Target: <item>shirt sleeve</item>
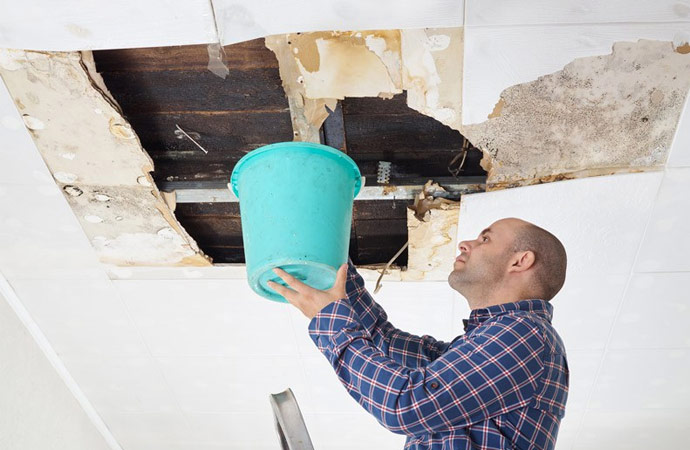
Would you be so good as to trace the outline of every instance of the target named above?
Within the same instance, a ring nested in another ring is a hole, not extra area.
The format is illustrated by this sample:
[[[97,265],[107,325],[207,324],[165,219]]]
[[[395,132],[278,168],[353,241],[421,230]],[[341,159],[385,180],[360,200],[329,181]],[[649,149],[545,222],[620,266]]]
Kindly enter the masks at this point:
[[[384,310],[372,297],[366,289],[364,281],[348,256],[348,272],[346,286],[347,297],[363,329],[367,331],[373,342],[383,353],[403,366],[414,368],[423,366],[434,360],[448,349],[450,343],[437,340],[430,335],[416,336],[398,329],[388,321],[388,316]]]
[[[408,369],[381,352],[373,342],[369,331],[361,325],[352,307],[344,297],[324,307],[309,323],[309,335],[335,370],[336,374],[351,396],[390,431],[411,436],[468,426],[528,405],[537,391],[544,368],[543,358],[544,340],[538,327],[528,319],[514,315],[501,315],[494,319],[470,339],[458,341],[445,353],[426,366]]]

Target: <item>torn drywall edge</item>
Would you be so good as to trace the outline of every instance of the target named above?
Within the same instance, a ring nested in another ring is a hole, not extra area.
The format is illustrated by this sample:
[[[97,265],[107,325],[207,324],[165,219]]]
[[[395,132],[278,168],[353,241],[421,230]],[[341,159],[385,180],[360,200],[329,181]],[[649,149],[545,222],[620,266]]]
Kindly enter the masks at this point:
[[[320,143],[320,137],[319,130],[323,122],[328,117],[327,104],[331,110],[334,110],[337,99],[310,99],[305,97],[304,88],[300,81],[300,74],[295,60],[291,53],[288,35],[275,35],[265,37],[265,46],[273,51],[279,63],[279,70],[284,90],[288,100],[295,141],[311,142]]]
[[[407,92],[407,103],[409,107],[435,119],[455,130],[460,130],[462,122],[463,37],[463,28],[401,30],[403,81],[402,86]]]
[[[298,33],[287,35],[290,54],[295,61],[299,72],[299,83],[303,86],[305,96],[310,99],[331,98],[341,99],[348,97],[390,96],[401,92],[400,55],[400,34],[398,30],[377,31],[370,31]]]
[[[112,236],[109,241],[118,242],[115,236],[124,224],[137,224],[136,232],[150,235],[150,248],[161,248],[159,230],[169,228],[180,239],[171,243],[175,250],[167,248],[156,257],[151,256],[144,247],[130,248],[133,253],[120,263],[127,264],[182,264],[207,265],[211,262],[201,254],[195,242],[178,223],[162,198],[149,173],[153,168],[152,160],[142,147],[137,136],[121,114],[117,104],[102,83],[102,78],[89,76],[95,70],[90,54],[68,53],[34,52],[15,50],[0,50],[0,72],[12,96],[30,131],[36,146],[68,201],[73,208],[88,199],[86,210],[74,211],[91,240],[104,234],[89,234],[89,227],[96,224],[110,229]],[[118,197],[118,191],[123,189],[137,192],[138,197],[130,199],[129,207],[112,208],[111,200]],[[107,204],[108,214],[89,213],[88,208],[96,209],[103,204]],[[116,260],[101,252],[99,256],[112,263]],[[144,223],[137,222],[142,217],[149,220]],[[137,210],[133,205],[145,207]]]
[[[621,42],[614,44],[612,53],[608,55],[578,58],[558,72],[543,76],[534,81],[513,86],[502,93],[492,118],[480,124],[464,126],[461,132],[484,152],[483,167],[488,171],[487,190],[552,181],[561,179],[635,171],[657,170],[664,165],[690,84],[690,57],[675,51],[671,42],[641,40],[635,43]]]
[[[402,275],[402,281],[427,281],[446,280],[449,274],[453,269],[453,264],[456,252],[455,250],[460,202],[455,202],[451,204],[443,204],[438,208],[428,209],[425,214],[425,219],[421,221],[416,217],[415,213],[411,208],[407,208],[407,222],[409,241],[407,270]]]
[[[267,47],[273,50],[278,58],[284,86],[292,107],[303,108],[300,103],[312,100],[352,97],[375,97],[389,98],[404,91],[408,91],[407,102],[409,107],[438,120],[451,128],[459,129],[462,117],[461,111],[462,97],[462,62],[463,32],[462,27],[438,29],[343,31],[296,33],[280,36],[267,37]],[[293,121],[299,128],[295,128],[297,134],[308,132],[314,137],[314,128],[321,118],[310,122],[312,129],[305,130],[298,117]]]

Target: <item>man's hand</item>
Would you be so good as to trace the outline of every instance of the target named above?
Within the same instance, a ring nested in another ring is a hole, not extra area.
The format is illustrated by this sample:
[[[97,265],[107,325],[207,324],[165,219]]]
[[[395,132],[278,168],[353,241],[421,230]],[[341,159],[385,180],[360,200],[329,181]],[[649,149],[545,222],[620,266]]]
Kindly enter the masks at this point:
[[[329,304],[341,298],[346,298],[346,281],[348,264],[344,263],[338,270],[333,287],[327,290],[318,290],[303,283],[281,269],[277,268],[273,269],[276,274],[288,284],[291,289],[274,282],[268,281],[268,285],[300,310],[305,316],[311,320],[319,311]]]

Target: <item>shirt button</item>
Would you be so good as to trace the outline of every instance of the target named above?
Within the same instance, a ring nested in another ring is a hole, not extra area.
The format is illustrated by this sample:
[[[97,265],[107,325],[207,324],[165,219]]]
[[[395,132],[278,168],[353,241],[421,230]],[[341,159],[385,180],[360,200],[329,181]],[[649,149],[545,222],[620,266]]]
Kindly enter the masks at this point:
[[[432,382],[430,386],[432,387],[430,388],[437,389],[439,385],[436,381]]]

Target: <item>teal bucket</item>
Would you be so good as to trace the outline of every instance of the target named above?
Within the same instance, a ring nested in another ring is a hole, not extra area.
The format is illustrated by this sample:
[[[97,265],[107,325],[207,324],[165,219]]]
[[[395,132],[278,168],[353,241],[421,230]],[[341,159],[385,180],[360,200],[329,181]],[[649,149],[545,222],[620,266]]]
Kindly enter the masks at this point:
[[[277,302],[289,302],[267,285],[268,280],[288,286],[272,269],[278,267],[314,289],[327,290],[333,286],[338,268],[348,260],[353,201],[361,189],[362,181],[359,169],[355,162],[343,152],[325,145],[301,142],[283,142],[257,148],[240,159],[231,173],[231,189],[239,200],[244,250],[249,285],[258,295]]]

